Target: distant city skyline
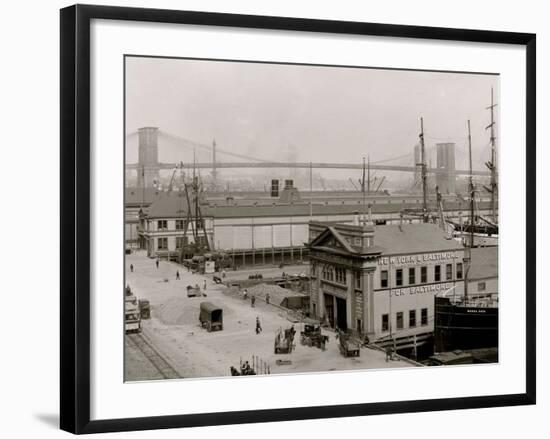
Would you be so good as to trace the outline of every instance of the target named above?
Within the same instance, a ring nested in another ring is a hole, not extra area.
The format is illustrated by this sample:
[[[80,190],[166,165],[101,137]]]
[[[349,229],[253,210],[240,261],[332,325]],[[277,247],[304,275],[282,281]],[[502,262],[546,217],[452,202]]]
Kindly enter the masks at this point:
[[[467,167],[467,141],[466,120],[471,119],[474,169],[481,169],[490,156],[489,133],[484,129],[490,122],[489,104],[492,86],[495,94],[495,102],[499,103],[499,77],[495,75],[332,67],[177,59],[126,57],[126,131],[129,135],[142,126],[158,126],[163,132],[210,145],[214,139],[220,148],[244,155],[268,160],[287,161],[360,162],[367,155],[375,162],[410,154],[412,159],[420,128],[420,117],[424,118],[426,146],[430,152],[438,142],[455,142],[457,152],[456,168]],[[159,142],[159,158],[160,162],[192,161],[193,152],[188,149],[183,151],[174,143],[162,138]],[[126,156],[128,164],[137,161],[137,135],[127,137]],[[197,159],[203,161],[212,159],[205,151],[196,150]],[[435,153],[429,152],[428,157],[435,167]],[[219,154],[218,161],[236,161]],[[498,105],[495,112],[498,138]]]

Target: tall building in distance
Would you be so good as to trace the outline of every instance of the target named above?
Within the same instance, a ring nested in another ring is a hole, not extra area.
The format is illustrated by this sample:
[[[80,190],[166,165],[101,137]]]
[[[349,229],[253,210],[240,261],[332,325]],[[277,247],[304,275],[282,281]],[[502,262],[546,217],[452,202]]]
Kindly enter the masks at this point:
[[[152,187],[155,181],[159,180],[158,144],[158,127],[144,127],[138,129],[138,152],[137,187]]]
[[[441,194],[452,194],[456,193],[455,152],[455,143],[436,143],[437,159],[437,166],[438,172],[436,175],[436,183]]]

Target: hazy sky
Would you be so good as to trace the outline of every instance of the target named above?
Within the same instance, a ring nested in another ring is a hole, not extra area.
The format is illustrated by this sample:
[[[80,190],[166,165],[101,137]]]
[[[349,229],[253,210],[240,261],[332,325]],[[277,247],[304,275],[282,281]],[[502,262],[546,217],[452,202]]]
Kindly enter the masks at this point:
[[[263,159],[282,161],[290,160],[305,161],[358,162],[368,154],[373,162],[411,153],[418,140],[421,116],[423,117],[427,148],[443,141],[454,141],[457,146],[457,167],[466,168],[467,136],[466,120],[471,118],[474,168],[479,168],[490,157],[489,132],[485,130],[490,120],[489,106],[491,87],[495,88],[495,101],[498,102],[498,76],[353,68],[305,66],[126,57],[126,129],[129,134],[144,126],[158,126],[160,130],[202,143],[210,144],[214,138],[220,148]],[[192,151],[179,148],[160,137],[159,152],[161,161],[192,160]],[[127,144],[127,161],[135,163],[137,155],[137,136],[129,136]],[[498,106],[495,115],[498,123]],[[220,154],[219,161],[226,159]]]

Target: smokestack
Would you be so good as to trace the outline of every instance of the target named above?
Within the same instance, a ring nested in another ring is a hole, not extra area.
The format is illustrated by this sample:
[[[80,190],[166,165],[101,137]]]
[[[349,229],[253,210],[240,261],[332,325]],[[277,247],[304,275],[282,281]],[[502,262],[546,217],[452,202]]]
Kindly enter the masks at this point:
[[[354,211],[353,224],[353,225],[358,226],[360,225],[359,219],[359,215],[358,211]]]

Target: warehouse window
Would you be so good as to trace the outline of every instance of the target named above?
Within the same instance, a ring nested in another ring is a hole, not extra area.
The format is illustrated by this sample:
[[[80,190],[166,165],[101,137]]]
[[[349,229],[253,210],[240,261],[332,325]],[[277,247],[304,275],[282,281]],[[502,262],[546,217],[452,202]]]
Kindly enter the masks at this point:
[[[403,312],[397,312],[396,315],[396,329],[399,330],[403,329],[404,321],[403,316]]]
[[[412,328],[416,327],[416,310],[410,310],[409,313],[409,327]]]
[[[421,278],[420,282],[423,283],[427,283],[427,268],[428,267],[425,266],[421,267]]]
[[[385,332],[389,330],[389,315],[387,314],[383,314],[382,317],[382,331]]]
[[[381,288],[387,288],[388,286],[388,271],[386,270],[382,270],[381,273]]]
[[[446,280],[452,280],[453,276],[453,268],[452,264],[446,264]]]
[[[458,279],[462,279],[463,277],[463,263],[457,263],[456,266],[456,278]]]
[[[441,267],[440,265],[436,265],[434,268],[434,282],[440,282],[441,280]]]
[[[422,308],[421,311],[421,325],[424,326],[428,324],[428,309],[426,308]]]
[[[416,282],[415,275],[416,271],[414,267],[410,267],[412,268],[409,268],[409,285],[414,285]]]
[[[167,220],[158,220],[157,223],[157,228],[159,231],[166,230],[168,228],[167,225]]]
[[[183,230],[184,228],[184,220],[176,220],[175,223],[175,229],[178,230]]]
[[[481,291],[485,291],[486,289],[486,283],[484,282],[478,282],[478,289],[477,287],[478,292]]]
[[[396,286],[402,286],[403,284],[403,269],[397,269],[396,272]]]
[[[168,248],[168,240],[165,236],[164,238],[158,238],[157,245],[157,249],[160,250],[167,250]]]

